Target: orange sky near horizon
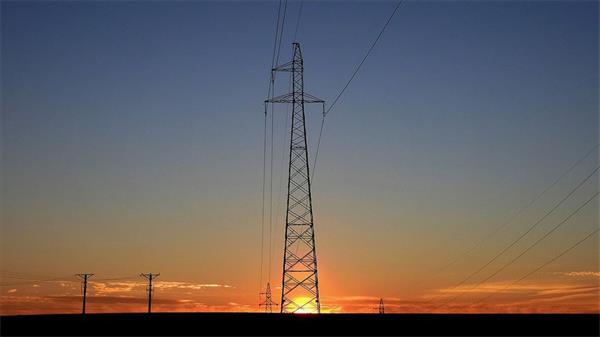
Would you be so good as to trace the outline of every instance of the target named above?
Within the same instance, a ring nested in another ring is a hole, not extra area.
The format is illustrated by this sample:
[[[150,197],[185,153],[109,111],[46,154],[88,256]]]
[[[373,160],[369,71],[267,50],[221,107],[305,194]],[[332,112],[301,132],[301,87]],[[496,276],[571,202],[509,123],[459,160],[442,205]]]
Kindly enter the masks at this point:
[[[384,297],[386,313],[599,313],[600,272],[551,272],[538,275],[504,290],[511,282],[494,282],[473,290],[470,283],[457,288],[436,289],[426,294],[414,298]],[[156,281],[153,305],[153,312],[260,312],[256,298],[229,284],[205,284],[162,280]],[[3,286],[0,298],[0,315],[11,315],[66,313],[79,313],[81,309],[81,283],[73,278],[34,282],[22,281]],[[89,283],[87,313],[129,312],[145,312],[147,307],[146,286],[145,281],[132,278],[120,280],[95,281],[92,276]],[[377,294],[357,295],[323,295],[322,300],[322,313],[376,313],[379,301]],[[443,304],[461,292],[463,298]],[[273,298],[277,302],[279,287],[274,287]],[[486,301],[478,301],[492,294]]]

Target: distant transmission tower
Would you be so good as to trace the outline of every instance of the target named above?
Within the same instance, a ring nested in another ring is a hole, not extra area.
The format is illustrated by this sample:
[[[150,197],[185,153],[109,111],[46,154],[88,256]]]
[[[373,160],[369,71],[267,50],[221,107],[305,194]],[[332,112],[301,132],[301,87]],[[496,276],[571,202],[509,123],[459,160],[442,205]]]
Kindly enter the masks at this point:
[[[273,305],[277,306],[277,303],[273,302],[271,292],[270,283],[267,283],[266,290],[264,293],[261,293],[261,296],[264,296],[264,301],[260,303],[259,304],[259,308],[264,308],[264,312],[267,313],[272,313],[272,309]]]
[[[380,298],[379,305],[379,314],[383,314],[385,313],[384,304],[383,298]]]
[[[87,286],[88,278],[92,277],[94,274],[85,273],[83,274],[76,274],[76,275],[82,282],[82,295],[83,299],[82,308],[82,314],[86,314],[86,304],[87,290]]]
[[[153,286],[152,281],[159,276],[160,276],[160,273],[156,274],[151,273],[145,274],[143,273],[139,275],[145,278],[149,281],[149,283],[147,287],[148,299],[148,313],[151,313],[152,305]]]
[[[293,59],[289,62],[272,69],[272,72],[291,72],[293,88],[292,92],[265,101],[265,110],[268,103],[292,103],[292,115],[287,205],[285,239],[283,263],[282,292],[280,311],[284,313],[305,312],[320,313],[319,293],[312,202],[304,107],[304,103],[322,103],[324,112],[324,101],[304,92],[303,85],[303,59],[299,43],[293,43]]]

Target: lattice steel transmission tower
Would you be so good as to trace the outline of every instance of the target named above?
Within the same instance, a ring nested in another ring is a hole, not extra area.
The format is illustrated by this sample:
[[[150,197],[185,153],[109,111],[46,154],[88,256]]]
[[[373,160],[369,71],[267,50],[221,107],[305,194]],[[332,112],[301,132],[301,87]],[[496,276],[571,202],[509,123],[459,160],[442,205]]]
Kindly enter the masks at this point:
[[[270,285],[270,283],[267,283],[266,290],[265,292],[259,295],[264,296],[264,301],[260,302],[259,304],[259,308],[264,308],[264,312],[267,313],[272,313],[273,311],[273,305],[277,306],[277,303],[273,302],[272,299],[272,295]]]
[[[311,191],[304,107],[305,103],[321,103],[325,113],[325,101],[304,92],[303,69],[303,59],[299,43],[293,43],[293,57],[291,61],[274,68],[271,72],[291,72],[293,91],[289,93],[269,99],[265,101],[265,110],[268,103],[285,103],[292,104],[292,109],[288,187],[285,238],[283,264],[282,291],[280,309],[281,313],[293,313],[297,312],[320,313],[318,278]]]

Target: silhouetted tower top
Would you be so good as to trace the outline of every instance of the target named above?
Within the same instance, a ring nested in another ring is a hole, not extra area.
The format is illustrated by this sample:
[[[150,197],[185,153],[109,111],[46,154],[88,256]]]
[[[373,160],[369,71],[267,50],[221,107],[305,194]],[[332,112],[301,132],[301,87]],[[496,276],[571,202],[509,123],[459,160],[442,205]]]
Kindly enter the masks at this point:
[[[380,298],[379,305],[379,314],[383,314],[385,313],[384,304],[383,298]]]

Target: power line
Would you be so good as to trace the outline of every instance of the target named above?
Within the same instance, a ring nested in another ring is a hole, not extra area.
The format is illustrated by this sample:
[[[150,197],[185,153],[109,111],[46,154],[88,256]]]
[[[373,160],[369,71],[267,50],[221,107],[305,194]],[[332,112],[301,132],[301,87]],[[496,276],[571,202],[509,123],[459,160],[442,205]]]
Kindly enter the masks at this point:
[[[599,192],[596,192],[595,194],[582,204],[574,211],[569,214],[566,218],[559,223],[544,235],[537,240],[517,256],[510,261],[505,264],[493,273],[467,290],[472,290],[478,288],[482,284],[488,281],[514,263],[524,255],[536,246],[564,224],[582,209],[598,196]],[[442,305],[444,305],[455,300],[465,294],[467,292],[463,292],[458,295],[443,303]]]
[[[271,69],[274,68],[275,64],[275,60],[277,48],[278,39],[279,35],[280,17],[281,10],[282,0],[279,0],[278,11],[277,15],[276,28],[276,32],[273,47],[272,56]],[[267,96],[269,99],[271,97],[271,93],[274,80],[273,76],[275,75],[273,73],[270,69],[269,85],[268,89]]]
[[[274,67],[278,64],[281,46],[285,24],[285,21],[287,9],[287,0],[285,1],[284,5],[283,14],[283,18],[281,18],[281,10],[282,0],[279,1],[277,18],[275,39],[274,40],[270,73],[269,88],[268,86],[267,100],[273,98],[274,90],[275,76]]]
[[[277,195],[276,214],[275,221],[279,224],[280,216],[280,210],[283,211],[280,207],[281,203],[285,198],[285,194],[283,192],[283,180],[284,176],[286,159],[289,156],[286,156],[289,149],[285,144],[288,144],[288,138],[289,134],[285,131],[289,128],[288,127],[290,112],[290,105],[286,105],[285,121],[285,125],[283,134],[282,153],[279,172],[281,172],[279,176],[279,182]],[[292,92],[292,82],[290,76],[288,83],[288,92]]]
[[[471,304],[477,304],[482,302],[490,298],[495,295],[508,289],[514,285],[522,281],[555,261],[563,256],[580,245],[594,235],[598,233],[600,229],[596,229],[590,233],[586,236],[572,245],[562,252],[552,258],[515,281],[503,288]]]
[[[315,183],[314,182],[314,176],[315,176],[317,160],[318,156],[323,132],[325,121],[325,114],[322,115],[322,116],[319,134],[315,154],[315,158],[313,163],[311,180],[311,184]]]
[[[269,255],[268,264],[268,281],[270,282],[271,278],[272,248],[272,239],[273,217],[273,176],[274,154],[274,119],[275,119],[273,111],[275,105],[272,105],[271,121],[271,125],[270,160],[270,184],[269,182],[270,191],[269,222],[268,251]]]
[[[6,278],[13,279],[29,281],[35,281],[35,279],[19,277],[10,276],[6,276],[2,275],[2,278]]]
[[[288,0],[285,0],[284,5],[283,15],[280,32],[279,35],[279,41],[278,45],[277,54],[275,61],[274,67],[276,65],[280,62],[278,62],[280,54],[280,51],[282,43],[285,25],[285,24],[287,9]]]
[[[262,284],[264,257],[264,233],[265,211],[266,168],[267,131],[267,106],[265,103],[264,118],[263,150],[263,166],[262,189],[261,235],[260,244],[260,265],[259,288],[259,293]],[[272,55],[271,69],[274,67],[279,30],[280,16],[282,0],[280,0],[279,3],[277,16],[275,36],[274,41]],[[267,97],[270,98],[274,81],[273,74],[270,69],[269,74]]]
[[[7,276],[2,275],[2,278],[8,278],[18,280],[24,280],[29,281],[32,280],[24,277]]]
[[[488,266],[505,253],[528,234],[559,207],[570,197],[586,182],[597,172],[600,167],[597,167],[585,178],[562,199],[543,216],[523,233],[523,234],[513,241],[499,253],[486,263],[474,272],[462,280],[456,285],[452,289],[456,288],[463,284]]]
[[[479,283],[475,288],[491,279],[492,278],[502,271],[515,262],[545,239],[564,224],[572,217],[576,214],[598,196],[599,192],[597,192],[574,211],[571,213],[562,221],[554,227],[543,236],[537,240],[520,254],[510,261],[504,265],[495,272]]]
[[[260,246],[261,244],[260,253],[260,267],[259,288],[259,292],[262,282],[263,273],[264,255],[264,233],[265,211],[265,202],[266,168],[266,159],[267,137],[267,108],[265,104],[264,120],[263,151],[263,165],[262,188],[262,201],[261,224],[261,233]]]
[[[311,184],[314,179],[315,174],[318,155],[326,116],[333,108],[344,93],[359,71],[383,34],[385,30],[398,10],[400,6],[403,2],[403,0],[399,0],[392,13],[388,18],[375,39],[371,44],[369,48],[361,61],[358,65],[353,72],[351,76],[342,89],[337,95],[333,101],[333,102],[326,111],[324,111],[321,123],[320,131],[318,139],[312,171]]]
[[[550,190],[555,186],[568,174],[586,159],[590,154],[594,153],[600,144],[597,144],[592,148],[582,157],[581,157],[573,164],[540,193],[527,204],[511,216],[508,220],[498,227],[492,232],[482,239],[468,250],[446,264],[441,268],[436,271],[438,273],[453,265],[464,257],[470,254],[497,233],[506,227],[519,216],[539,200]]]
[[[72,275],[67,275],[58,277],[54,277],[50,278],[50,277],[39,279],[41,278],[29,278],[8,276],[2,275],[2,277],[20,280],[23,280],[19,282],[7,283],[1,283],[0,286],[12,286],[26,284],[46,282],[64,281],[72,281],[67,279],[72,277]],[[113,281],[129,280],[133,280],[138,275],[130,275],[132,276],[117,277],[98,279],[94,279],[94,281],[88,281],[88,283],[93,283]]]
[[[333,102],[331,106],[326,110],[325,115],[329,113],[343,94],[350,84],[366,60],[383,34],[385,30],[395,15],[400,6],[403,2],[403,0],[397,2],[397,4],[393,11],[380,31],[376,38],[372,43],[370,47],[365,55],[359,64],[354,71],[352,75],[343,88],[336,97]]]
[[[268,271],[268,279],[271,280],[272,264],[272,230],[273,226],[272,222],[273,214],[273,175],[274,153],[274,105],[271,105],[271,128],[270,161],[270,193],[269,222],[269,235],[268,244],[269,248]],[[274,98],[275,86],[275,73],[273,69],[279,62],[280,53],[284,32],[288,1],[285,0],[283,10],[283,15],[279,29],[279,33],[278,34],[279,38],[276,56],[271,71],[271,83],[272,81],[270,99]]]
[[[285,23],[287,8],[287,0],[285,0],[283,8],[283,17],[282,14],[282,0],[280,0],[278,6],[277,15],[275,36],[273,45],[272,58],[267,96],[267,100],[273,98],[275,87],[275,74],[272,70],[278,62],[279,58]],[[264,241],[265,211],[266,181],[266,162],[267,140],[267,118],[268,110],[265,102],[264,121],[263,156],[262,204],[261,223],[260,273],[259,280],[259,293],[262,282],[264,264]],[[271,110],[270,167],[269,187],[270,191],[269,198],[270,198],[269,211],[269,223],[268,250],[269,254],[268,261],[268,278],[271,279],[272,241],[272,225],[273,203],[273,146],[274,141],[273,137],[274,133],[274,108],[272,105]]]
[[[40,279],[55,278],[57,278],[53,276],[36,274],[35,274],[12,271],[4,269],[0,269],[0,278],[11,278],[15,279],[32,280]],[[7,276],[6,274],[18,275],[15,277]],[[66,276],[64,277],[71,277],[72,275],[70,274]]]
[[[104,282],[114,281],[131,280],[136,279],[138,275],[130,275],[132,276],[116,277],[112,278],[96,279],[94,281],[90,281],[91,283]]]
[[[4,287],[15,286],[19,285],[35,283],[48,282],[61,281],[70,277],[72,277],[72,275],[65,275],[67,276],[55,277],[57,278],[39,279],[34,279],[16,278],[14,279],[18,279],[25,280],[20,282],[4,283],[0,284],[0,287]]]
[[[265,214],[266,164],[267,132],[267,107],[265,103],[264,120],[263,158],[263,169],[262,192],[262,202],[261,225],[261,245],[259,287],[259,293],[262,282],[264,263],[264,230]],[[272,70],[277,62],[278,62],[281,36],[280,31],[282,0],[279,0],[277,14],[276,27],[272,53],[272,60],[269,72],[269,82],[267,94],[267,99],[273,98],[274,86],[274,73]],[[271,170],[271,186],[272,184],[272,168]],[[271,204],[270,208],[272,208],[272,200]],[[287,6],[287,0],[286,1],[286,8]],[[285,13],[284,15],[284,21],[285,19]],[[273,115],[273,110],[271,114]]]
[[[297,35],[300,23],[302,12],[304,0],[300,0],[299,3],[299,7],[296,24],[294,35],[294,41],[292,42],[297,42]]]

